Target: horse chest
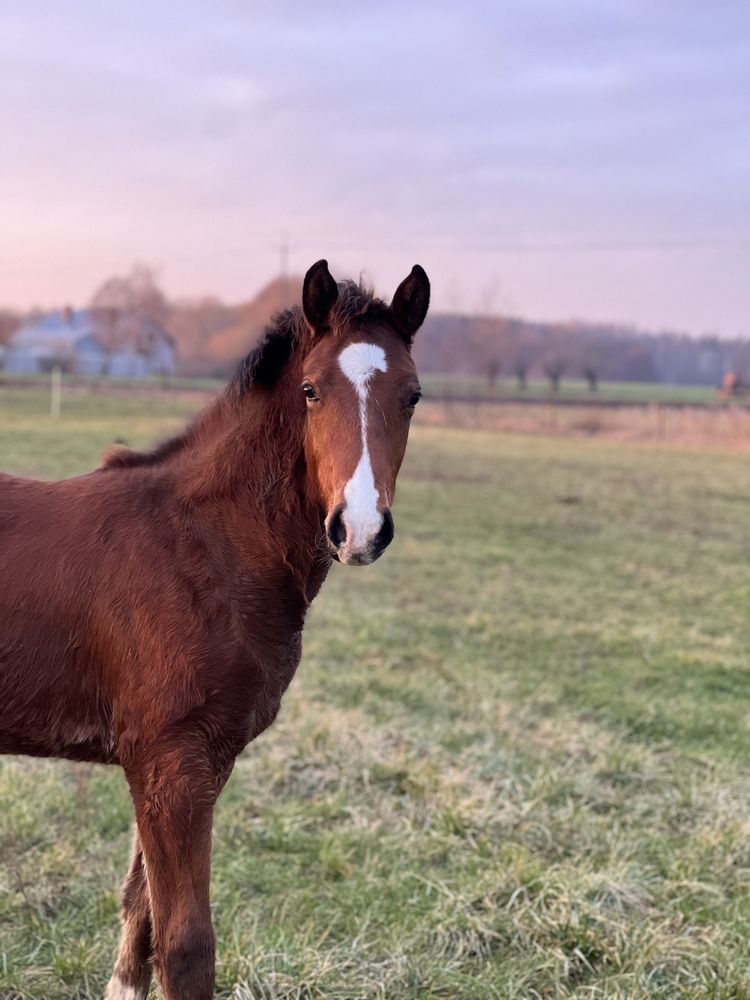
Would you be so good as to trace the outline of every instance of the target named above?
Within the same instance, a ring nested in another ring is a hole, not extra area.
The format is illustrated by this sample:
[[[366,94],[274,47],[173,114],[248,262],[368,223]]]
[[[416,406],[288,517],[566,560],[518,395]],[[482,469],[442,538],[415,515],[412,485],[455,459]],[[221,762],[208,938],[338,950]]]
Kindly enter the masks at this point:
[[[261,664],[254,664],[255,681],[251,683],[245,707],[247,726],[247,742],[253,739],[274,722],[279,710],[282,698],[295,674],[301,658],[301,631],[289,639],[284,649],[279,649]]]
[[[249,742],[275,720],[283,695],[295,674],[301,658],[305,605],[298,597],[276,592],[256,592],[251,600],[245,599],[234,604],[231,610],[230,627],[235,637],[229,663],[212,659],[214,701],[221,704],[221,711],[229,726],[245,733],[244,742]]]

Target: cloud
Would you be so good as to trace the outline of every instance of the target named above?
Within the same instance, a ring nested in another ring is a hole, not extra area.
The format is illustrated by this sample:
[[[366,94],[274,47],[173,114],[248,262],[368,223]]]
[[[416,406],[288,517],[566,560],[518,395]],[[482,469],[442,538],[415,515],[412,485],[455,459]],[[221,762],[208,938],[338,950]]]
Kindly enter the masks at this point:
[[[668,324],[738,326],[750,312],[748,294],[731,264],[750,231],[750,196],[745,182],[750,164],[750,10],[742,2],[571,0],[528,0],[523,5],[423,3],[396,4],[188,2],[104,7],[90,0],[61,5],[33,0],[5,4],[0,19],[0,120],[6,142],[0,208],[13,252],[3,264],[0,298],[13,302],[82,296],[110,270],[138,258],[154,259],[176,292],[215,290],[230,297],[249,293],[274,268],[273,245],[289,230],[303,266],[308,254],[338,256],[342,265],[392,282],[414,253],[432,258],[441,281],[459,280],[469,301],[499,275],[508,300],[537,315],[594,314]],[[690,251],[690,274],[723,268],[722,281],[686,290],[678,279]],[[452,298],[436,283],[436,302]]]

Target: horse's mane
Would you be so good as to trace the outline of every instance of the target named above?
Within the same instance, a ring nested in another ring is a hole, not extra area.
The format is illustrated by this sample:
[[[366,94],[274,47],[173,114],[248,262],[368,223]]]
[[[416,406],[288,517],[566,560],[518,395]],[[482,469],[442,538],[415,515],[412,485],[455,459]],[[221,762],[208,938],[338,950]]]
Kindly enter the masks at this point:
[[[312,341],[300,305],[275,314],[254,347],[240,363],[234,375],[215,401],[192,421],[183,432],[167,440],[150,451],[134,451],[123,444],[111,445],[102,456],[101,469],[126,468],[158,465],[177,454],[194,440],[199,429],[216,408],[236,407],[256,385],[271,389],[276,385],[295,351]],[[389,307],[360,282],[347,280],[338,284],[339,295],[331,315],[331,327],[334,335],[344,327],[356,323],[385,321],[389,315]]]

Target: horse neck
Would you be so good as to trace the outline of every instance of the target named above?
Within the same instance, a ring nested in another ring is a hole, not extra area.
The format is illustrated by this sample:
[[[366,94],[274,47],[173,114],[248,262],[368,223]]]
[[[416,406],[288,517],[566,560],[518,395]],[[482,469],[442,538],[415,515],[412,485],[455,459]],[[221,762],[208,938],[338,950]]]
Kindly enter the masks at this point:
[[[220,523],[249,561],[272,555],[301,579],[313,572],[322,561],[328,567],[330,560],[322,543],[322,517],[319,504],[309,485],[304,450],[305,406],[297,396],[300,377],[296,358],[274,388],[252,387],[240,394],[228,391],[207,410],[194,427],[182,461],[177,465],[177,493],[192,509],[207,508],[212,519]]]

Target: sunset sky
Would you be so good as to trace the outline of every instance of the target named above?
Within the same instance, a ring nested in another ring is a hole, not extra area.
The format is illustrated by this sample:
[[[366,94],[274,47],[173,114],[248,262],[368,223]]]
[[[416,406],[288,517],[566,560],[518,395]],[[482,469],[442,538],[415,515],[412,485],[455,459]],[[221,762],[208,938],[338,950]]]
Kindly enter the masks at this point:
[[[649,327],[750,335],[750,5],[744,0],[533,0],[488,3],[196,2],[5,1],[0,10],[0,305],[82,304],[101,280],[139,260],[154,264],[169,295],[248,298],[278,270],[281,235],[288,234],[294,272],[326,255],[338,276],[364,274],[386,295],[416,261],[426,266],[438,308],[510,312],[533,318],[617,320]]]

